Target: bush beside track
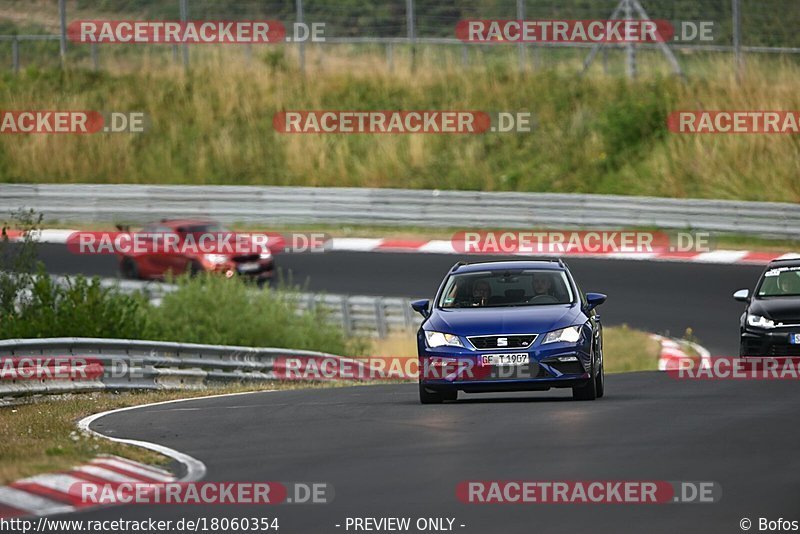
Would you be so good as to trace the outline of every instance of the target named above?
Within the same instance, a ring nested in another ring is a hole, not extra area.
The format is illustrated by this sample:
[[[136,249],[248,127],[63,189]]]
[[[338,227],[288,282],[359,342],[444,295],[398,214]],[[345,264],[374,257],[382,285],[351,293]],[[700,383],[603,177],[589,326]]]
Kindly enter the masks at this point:
[[[90,280],[80,276],[72,277],[67,284],[57,284],[43,272],[23,288],[23,297],[1,311],[0,338],[87,337],[101,337],[194,343],[317,350],[339,354],[360,354],[363,350],[361,341],[355,338],[347,338],[340,328],[327,322],[322,311],[298,312],[289,291],[272,290],[254,291],[246,282],[205,275],[194,278],[178,278],[178,290],[164,296],[160,306],[154,306],[142,295],[127,295],[101,285],[99,279]]]
[[[100,280],[77,276],[69,278],[65,284],[53,281],[36,259],[36,241],[28,234],[18,247],[10,248],[8,239],[0,237],[0,338],[99,337],[192,343],[315,350],[336,354],[358,355],[363,351],[364,342],[357,338],[348,338],[340,328],[328,322],[322,310],[297,311],[290,290],[252,291],[251,285],[239,278],[229,279],[209,275],[177,278],[178,289],[164,296],[159,306],[155,306],[142,294],[126,294],[101,285]],[[40,227],[41,217],[29,212],[17,212],[13,224],[26,232]]]

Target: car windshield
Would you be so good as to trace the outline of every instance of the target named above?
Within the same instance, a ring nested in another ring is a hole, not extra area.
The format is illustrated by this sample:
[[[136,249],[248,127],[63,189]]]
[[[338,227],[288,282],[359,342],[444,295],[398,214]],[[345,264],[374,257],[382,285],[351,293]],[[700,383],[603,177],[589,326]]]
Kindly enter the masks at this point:
[[[785,266],[787,267],[774,268],[767,271],[762,278],[757,291],[758,297],[777,297],[800,296],[800,266]]]
[[[200,224],[197,224],[181,227],[177,230],[181,233],[192,234],[221,233],[228,232],[227,228],[217,223],[204,223]]]
[[[573,292],[565,272],[557,270],[518,270],[516,271],[491,271],[457,274],[450,277],[439,301],[439,308],[462,308],[503,307],[566,304],[573,303]]]

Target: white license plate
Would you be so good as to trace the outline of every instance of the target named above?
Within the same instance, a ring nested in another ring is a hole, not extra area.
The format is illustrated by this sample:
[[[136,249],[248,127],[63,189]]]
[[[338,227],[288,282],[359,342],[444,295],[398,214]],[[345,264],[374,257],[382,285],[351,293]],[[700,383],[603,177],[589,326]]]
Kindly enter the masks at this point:
[[[481,362],[482,366],[516,366],[529,364],[530,360],[529,354],[525,353],[516,353],[512,354],[491,354],[481,355]]]
[[[796,333],[791,333],[793,334],[789,334],[789,343],[792,344],[800,344],[800,334]]]
[[[257,262],[248,262],[239,264],[238,269],[241,272],[249,272],[256,271],[260,269],[260,264]]]

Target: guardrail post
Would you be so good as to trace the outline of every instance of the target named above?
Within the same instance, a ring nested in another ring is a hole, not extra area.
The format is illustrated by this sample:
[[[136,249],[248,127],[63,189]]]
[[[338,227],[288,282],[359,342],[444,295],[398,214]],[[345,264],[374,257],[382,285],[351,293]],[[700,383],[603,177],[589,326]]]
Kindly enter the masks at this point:
[[[353,330],[349,306],[350,306],[349,300],[349,296],[342,296],[341,303],[342,325],[345,332],[348,335],[352,334]]]
[[[414,324],[413,323],[413,319],[412,310],[410,306],[410,301],[406,301],[402,305],[403,309],[405,328],[409,330],[413,328]]]
[[[15,35],[12,40],[12,69],[15,74],[18,74],[20,69],[19,44],[19,38]]]
[[[383,298],[381,297],[377,297],[374,304],[375,308],[376,328],[379,337],[384,339],[387,335],[388,331],[388,326],[386,320]]]

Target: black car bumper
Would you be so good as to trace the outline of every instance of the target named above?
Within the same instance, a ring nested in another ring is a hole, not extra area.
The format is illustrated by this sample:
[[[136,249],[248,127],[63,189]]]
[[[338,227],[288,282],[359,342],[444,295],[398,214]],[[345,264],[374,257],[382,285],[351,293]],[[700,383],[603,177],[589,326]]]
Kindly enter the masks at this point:
[[[793,330],[787,329],[765,331],[753,330],[749,329],[742,333],[740,347],[740,356],[767,357],[800,356],[800,344],[795,344],[790,342],[793,334],[800,334],[800,327]]]

